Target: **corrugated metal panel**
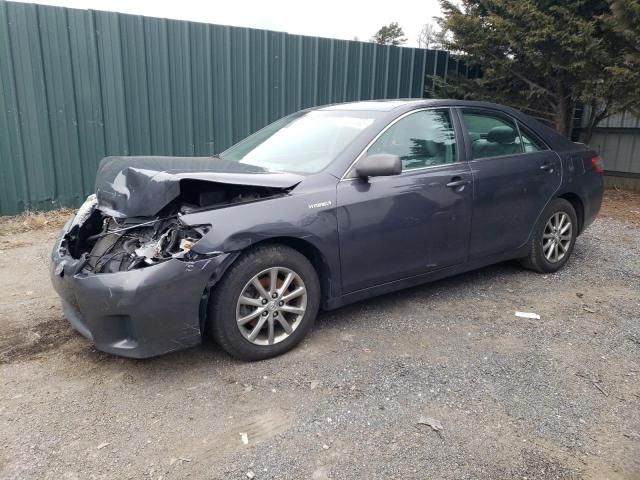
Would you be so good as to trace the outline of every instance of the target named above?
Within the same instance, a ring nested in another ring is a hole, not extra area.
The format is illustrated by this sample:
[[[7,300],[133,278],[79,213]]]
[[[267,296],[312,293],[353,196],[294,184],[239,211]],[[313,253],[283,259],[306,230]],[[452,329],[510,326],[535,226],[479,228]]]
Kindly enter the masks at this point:
[[[600,153],[605,162],[605,172],[611,175],[621,175],[640,177],[640,119],[629,112],[622,112],[611,116],[600,122],[594,130],[589,145]],[[585,107],[585,111],[582,117],[582,124],[584,127],[588,114],[588,107]]]
[[[640,129],[640,117],[635,116],[630,112],[626,111],[620,113],[614,114],[601,121],[597,126],[597,128],[613,128],[617,129],[622,128],[631,128]],[[588,120],[588,114],[591,108],[585,105],[582,120],[581,126],[585,127]]]
[[[604,130],[594,132],[593,136],[589,144],[593,148],[601,155],[605,162],[605,170],[609,171],[636,174],[640,174],[640,132],[631,132],[627,133],[609,132]]]
[[[625,177],[610,175],[605,175],[604,179],[606,188],[614,188],[621,189],[632,190],[640,192],[640,177],[635,178]]]
[[[624,112],[616,114],[609,117],[599,124],[598,127],[607,128],[640,128],[640,118],[634,116],[629,112]]]
[[[423,97],[425,75],[444,75],[452,69],[447,52],[385,46],[368,43],[292,35],[286,33],[38,5],[0,2],[0,214],[11,214],[27,209],[45,209],[63,205],[76,205],[93,190],[94,175],[100,159],[107,155],[208,155],[219,152],[272,121],[301,108],[330,103],[377,98]]]

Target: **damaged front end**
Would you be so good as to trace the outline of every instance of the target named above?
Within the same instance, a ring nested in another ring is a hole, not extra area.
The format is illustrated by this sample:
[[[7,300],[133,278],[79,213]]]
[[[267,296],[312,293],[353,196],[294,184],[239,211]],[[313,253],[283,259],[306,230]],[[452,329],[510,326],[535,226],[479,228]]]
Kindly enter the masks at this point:
[[[116,219],[99,211],[96,196],[91,195],[78,213],[79,221],[74,221],[64,236],[62,246],[72,258],[83,262],[80,270],[90,273],[111,273],[128,271],[154,265],[172,259],[183,259],[197,241],[211,229],[210,225],[187,226],[180,222],[178,214],[151,219],[141,218]]]
[[[52,252],[51,277],[56,290],[62,298],[65,315],[75,329],[94,342],[98,349],[123,356],[145,358],[189,347],[200,342],[209,290],[239,253],[215,251],[196,254],[193,247],[214,228],[223,229],[225,225],[189,224],[181,219],[192,213],[244,203],[259,201],[286,194],[300,180],[238,173],[159,171],[141,167],[134,158],[127,167],[122,157],[118,157],[116,162],[121,168],[115,172],[113,160],[105,159],[98,175],[95,195],[91,195],[64,229]]]
[[[286,194],[290,188],[272,186],[225,184],[176,176],[172,182],[165,175],[163,193],[166,202],[167,198],[166,192],[178,185],[177,194],[159,209],[158,202],[153,207],[146,201],[136,212],[131,205],[138,201],[134,191],[128,188],[119,188],[120,195],[124,191],[130,200],[126,211],[132,214],[154,212],[154,216],[142,216],[136,215],[122,216],[122,212],[114,210],[115,188],[108,192],[99,188],[97,195],[91,195],[80,209],[64,238],[66,248],[73,259],[83,259],[82,269],[94,273],[113,273],[142,268],[172,259],[190,259],[189,253],[192,247],[211,230],[212,225],[187,225],[181,222],[181,216],[206,210],[222,208],[238,204],[258,201]],[[146,183],[146,189],[158,189],[158,179]],[[136,184],[140,184],[140,170],[130,170],[136,178]]]

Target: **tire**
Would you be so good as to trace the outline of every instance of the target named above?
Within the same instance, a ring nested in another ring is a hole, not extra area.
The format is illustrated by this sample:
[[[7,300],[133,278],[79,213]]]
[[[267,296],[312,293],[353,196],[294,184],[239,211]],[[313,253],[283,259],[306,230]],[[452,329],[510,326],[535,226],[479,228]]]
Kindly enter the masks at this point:
[[[558,271],[567,263],[573,251],[578,231],[578,224],[576,212],[570,202],[561,198],[555,198],[544,210],[535,227],[528,256],[521,260],[521,264],[526,268],[542,273],[552,273]],[[570,221],[569,230],[563,232],[553,230],[554,220],[556,226],[561,225],[561,230],[566,229],[566,220]],[[565,223],[561,223],[561,219],[565,219]],[[552,246],[555,241],[557,247]]]
[[[303,339],[313,326],[319,308],[321,292],[317,273],[306,257],[296,250],[283,245],[269,244],[250,249],[241,255],[215,287],[208,309],[208,330],[215,341],[229,354],[241,360],[250,361],[262,360],[280,355],[292,349]],[[285,324],[289,326],[289,331],[285,331]],[[276,277],[271,276],[276,269]]]

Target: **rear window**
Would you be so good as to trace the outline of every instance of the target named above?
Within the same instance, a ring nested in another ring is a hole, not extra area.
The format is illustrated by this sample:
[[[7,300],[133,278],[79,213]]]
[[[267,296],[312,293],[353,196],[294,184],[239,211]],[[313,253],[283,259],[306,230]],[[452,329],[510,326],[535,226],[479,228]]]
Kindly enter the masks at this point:
[[[515,123],[509,118],[500,114],[491,112],[463,111],[463,119],[469,135],[471,144],[472,159],[519,154],[524,152]]]

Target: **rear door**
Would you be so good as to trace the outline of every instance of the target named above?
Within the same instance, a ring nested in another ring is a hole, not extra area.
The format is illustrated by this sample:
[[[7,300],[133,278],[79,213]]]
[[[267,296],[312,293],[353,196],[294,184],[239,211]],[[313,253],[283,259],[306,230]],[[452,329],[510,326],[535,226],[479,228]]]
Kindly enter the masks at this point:
[[[501,112],[487,109],[459,109],[465,135],[474,185],[473,213],[470,246],[470,259],[507,253],[525,244],[539,215],[561,184],[561,163],[559,157],[545,145],[543,141],[519,121]]]
[[[382,177],[358,178],[348,176],[338,183],[337,194],[342,283],[344,294],[464,262],[467,256],[471,216],[471,175],[467,162],[457,162],[460,146],[456,143],[450,109],[428,109],[409,113],[393,123],[368,149],[364,154],[388,153],[400,156],[404,171],[399,175]]]

